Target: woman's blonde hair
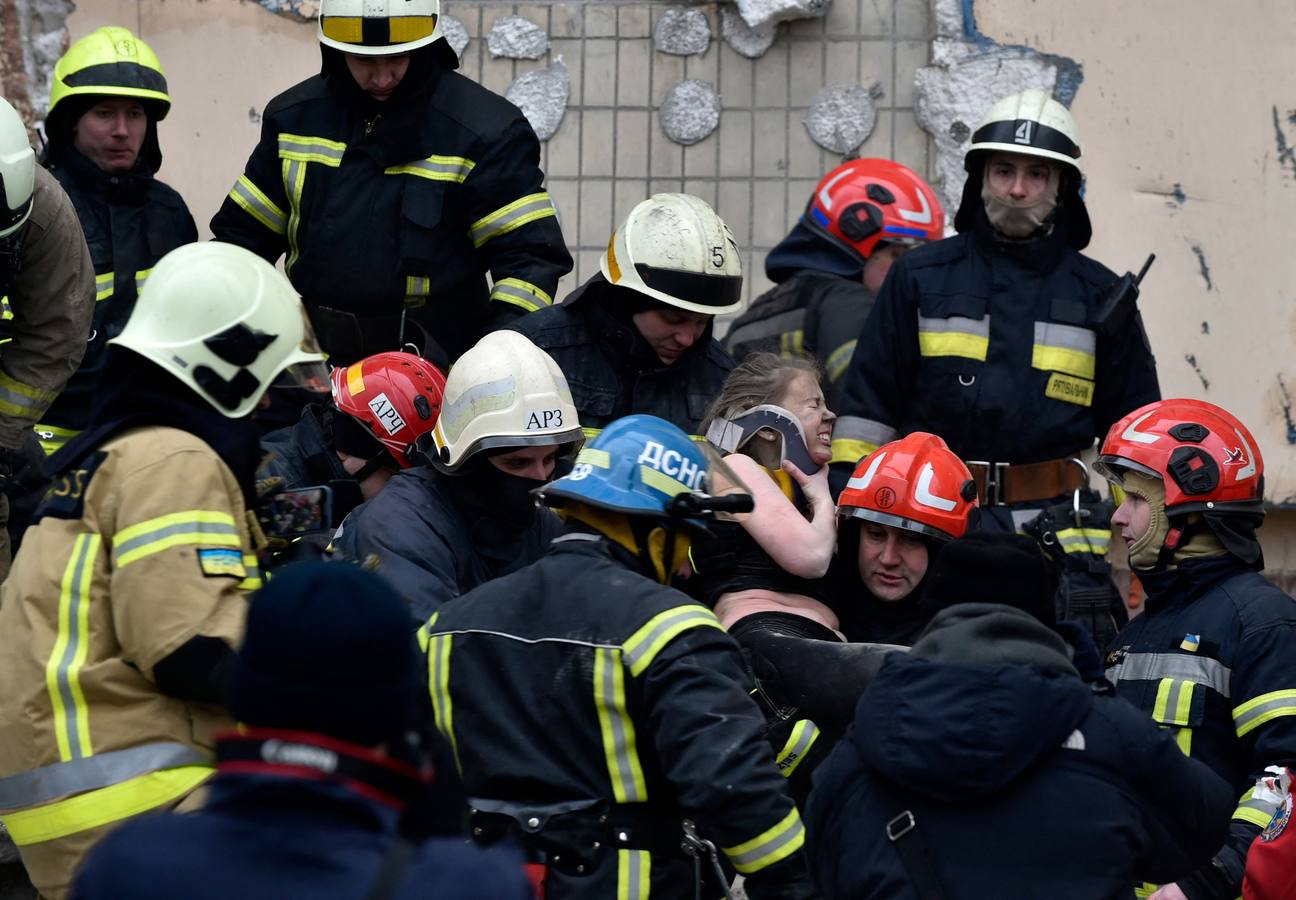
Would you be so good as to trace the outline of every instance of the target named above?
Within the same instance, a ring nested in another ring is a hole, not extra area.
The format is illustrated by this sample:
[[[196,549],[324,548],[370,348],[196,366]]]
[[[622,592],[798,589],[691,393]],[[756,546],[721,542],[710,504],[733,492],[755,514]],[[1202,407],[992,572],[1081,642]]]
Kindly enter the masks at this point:
[[[809,372],[818,381],[822,381],[822,369],[814,358],[782,357],[770,352],[758,352],[747,355],[728,375],[719,394],[711,406],[699,427],[699,432],[705,435],[711,423],[717,418],[731,418],[759,405],[777,402],[786,391],[789,383],[798,373]]]

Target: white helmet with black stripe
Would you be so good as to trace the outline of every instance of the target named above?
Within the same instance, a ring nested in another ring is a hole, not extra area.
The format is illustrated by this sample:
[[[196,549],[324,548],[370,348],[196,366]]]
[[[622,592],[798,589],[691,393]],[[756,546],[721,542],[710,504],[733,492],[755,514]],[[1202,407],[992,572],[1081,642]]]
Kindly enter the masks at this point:
[[[346,53],[371,56],[403,54],[431,44],[442,36],[439,0],[321,0],[318,24],[318,36],[321,44]]]
[[[708,315],[736,312],[741,306],[742,273],[740,254],[731,230],[707,203],[696,196],[680,193],[661,193],[639,203],[612,236],[600,264],[602,274],[610,283],[639,293],[670,306]]]

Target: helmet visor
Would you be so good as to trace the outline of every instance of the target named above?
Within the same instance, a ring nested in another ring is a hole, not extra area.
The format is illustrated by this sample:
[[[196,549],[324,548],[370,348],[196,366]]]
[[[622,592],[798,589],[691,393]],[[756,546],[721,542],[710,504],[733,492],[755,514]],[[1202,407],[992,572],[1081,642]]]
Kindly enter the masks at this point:
[[[288,366],[273,380],[271,388],[304,390],[325,395],[331,395],[330,371],[325,363],[318,361],[305,361]]]
[[[1104,454],[1095,461],[1093,468],[1109,482],[1118,486],[1123,486],[1125,472],[1133,471],[1155,479],[1162,480],[1162,475],[1154,469],[1120,456],[1109,454]]]

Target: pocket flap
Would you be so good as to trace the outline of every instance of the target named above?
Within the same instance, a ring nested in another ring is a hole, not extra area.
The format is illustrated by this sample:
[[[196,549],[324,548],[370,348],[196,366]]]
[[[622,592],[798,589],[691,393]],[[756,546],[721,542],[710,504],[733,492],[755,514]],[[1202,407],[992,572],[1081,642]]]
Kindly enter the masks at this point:
[[[1197,727],[1203,723],[1205,714],[1206,685],[1188,680],[1172,678],[1163,678],[1159,680],[1155,702],[1152,711],[1152,719],[1161,725],[1183,727]]]

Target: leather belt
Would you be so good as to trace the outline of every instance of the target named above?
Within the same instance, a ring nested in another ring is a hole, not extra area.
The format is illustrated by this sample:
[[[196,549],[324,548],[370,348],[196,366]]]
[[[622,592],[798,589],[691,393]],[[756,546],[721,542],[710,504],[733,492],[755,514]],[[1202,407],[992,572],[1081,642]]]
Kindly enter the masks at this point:
[[[1078,458],[1066,458],[1035,463],[1013,464],[996,462],[970,461],[966,463],[972,475],[982,505],[1006,505],[1052,499],[1073,492],[1087,483],[1087,469]]]

